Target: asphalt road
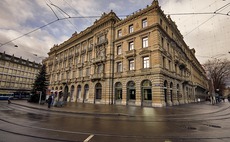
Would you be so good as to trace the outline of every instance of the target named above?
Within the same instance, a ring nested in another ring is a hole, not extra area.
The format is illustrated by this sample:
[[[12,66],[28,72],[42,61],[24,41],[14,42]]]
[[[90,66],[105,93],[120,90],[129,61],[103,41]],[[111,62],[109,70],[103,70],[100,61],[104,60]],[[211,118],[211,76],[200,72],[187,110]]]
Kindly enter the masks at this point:
[[[146,115],[100,115],[94,114],[90,115],[48,111],[30,108],[13,104],[8,105],[6,102],[0,102],[0,142],[31,142],[35,141],[44,142],[57,142],[61,141],[66,142],[125,142],[129,141],[132,142],[195,142],[199,141],[202,142],[230,142],[230,136],[229,132],[230,128],[230,108],[225,105],[220,105],[219,109],[208,112],[204,109],[203,111],[196,108],[198,110],[188,109],[181,109],[179,115],[177,108],[173,114],[174,109],[170,109],[170,114],[165,111],[161,112],[161,115],[157,115],[153,113]],[[156,111],[153,107],[152,109],[152,113]],[[194,111],[198,111],[200,113],[194,113]],[[211,105],[207,105],[207,107],[212,107]]]

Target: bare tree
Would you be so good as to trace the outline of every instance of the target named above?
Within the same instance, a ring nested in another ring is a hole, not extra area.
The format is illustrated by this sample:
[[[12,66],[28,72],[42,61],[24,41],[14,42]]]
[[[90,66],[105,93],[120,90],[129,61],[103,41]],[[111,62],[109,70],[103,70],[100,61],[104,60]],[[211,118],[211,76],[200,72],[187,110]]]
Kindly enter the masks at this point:
[[[222,59],[214,59],[212,60],[208,60],[204,65],[205,71],[206,69],[207,76],[213,84],[213,88],[216,92],[217,90],[219,94],[223,94],[222,93],[224,90],[226,84],[225,83],[230,76],[230,61],[226,59],[220,60]]]

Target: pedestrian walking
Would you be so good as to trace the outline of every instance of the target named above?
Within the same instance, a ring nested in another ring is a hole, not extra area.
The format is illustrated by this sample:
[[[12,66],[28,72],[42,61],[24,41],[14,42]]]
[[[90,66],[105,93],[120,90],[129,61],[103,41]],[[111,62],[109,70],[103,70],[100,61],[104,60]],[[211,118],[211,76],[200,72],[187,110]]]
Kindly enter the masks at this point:
[[[11,101],[9,96],[8,99],[8,104],[11,104]]]
[[[48,101],[48,108],[52,107],[51,106],[52,100],[52,96],[49,96]]]

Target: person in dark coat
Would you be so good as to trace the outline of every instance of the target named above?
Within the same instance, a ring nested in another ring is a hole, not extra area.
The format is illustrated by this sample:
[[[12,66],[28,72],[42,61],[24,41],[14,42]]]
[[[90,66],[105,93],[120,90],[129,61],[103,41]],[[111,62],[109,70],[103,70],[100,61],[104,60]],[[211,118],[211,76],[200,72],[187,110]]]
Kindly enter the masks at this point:
[[[48,101],[48,108],[52,107],[51,106],[52,100],[52,96],[49,96]]]
[[[10,99],[12,98],[8,97],[8,104],[11,104],[11,100]]]

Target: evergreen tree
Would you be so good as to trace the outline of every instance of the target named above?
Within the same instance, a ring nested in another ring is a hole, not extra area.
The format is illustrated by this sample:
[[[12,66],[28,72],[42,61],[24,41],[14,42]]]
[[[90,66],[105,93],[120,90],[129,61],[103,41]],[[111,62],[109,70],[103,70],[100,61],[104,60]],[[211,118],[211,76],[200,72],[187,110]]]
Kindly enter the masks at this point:
[[[48,87],[48,84],[46,78],[46,66],[43,64],[37,76],[36,77],[35,81],[33,85],[32,93],[33,95],[31,97],[30,101],[33,102],[39,102],[40,96],[40,92],[42,92],[41,100],[45,100],[46,96],[46,91]]]

